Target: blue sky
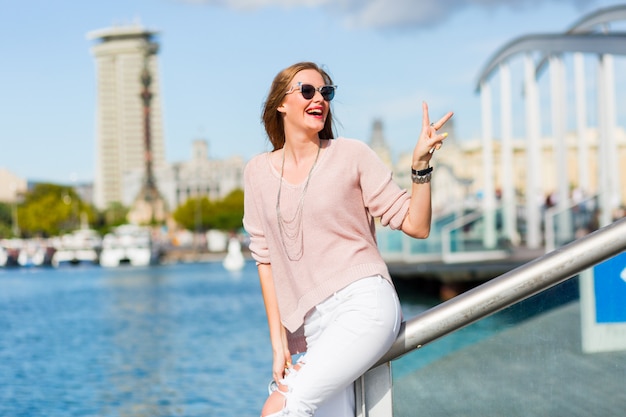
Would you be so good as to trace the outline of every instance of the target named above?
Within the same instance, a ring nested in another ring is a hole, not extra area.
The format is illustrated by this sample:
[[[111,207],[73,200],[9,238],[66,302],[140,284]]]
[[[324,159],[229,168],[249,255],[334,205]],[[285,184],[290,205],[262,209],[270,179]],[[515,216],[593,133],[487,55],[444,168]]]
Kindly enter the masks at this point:
[[[302,59],[325,65],[339,87],[333,104],[340,135],[369,141],[373,119],[382,118],[387,139],[396,154],[411,150],[419,132],[422,100],[429,102],[432,118],[454,110],[456,139],[465,140],[480,137],[480,99],[475,93],[476,76],[496,50],[512,39],[528,33],[561,32],[588,12],[622,2],[598,0],[199,0],[118,0],[96,1],[58,0],[0,0],[0,166],[26,179],[69,183],[73,177],[82,183],[94,178],[95,144],[95,66],[86,34],[94,30],[138,20],[146,27],[160,31],[159,60],[167,161],[172,162],[190,159],[192,140],[203,137],[209,141],[211,156],[219,159],[237,154],[246,159],[269,148],[260,120],[261,105],[274,75],[283,68]]]

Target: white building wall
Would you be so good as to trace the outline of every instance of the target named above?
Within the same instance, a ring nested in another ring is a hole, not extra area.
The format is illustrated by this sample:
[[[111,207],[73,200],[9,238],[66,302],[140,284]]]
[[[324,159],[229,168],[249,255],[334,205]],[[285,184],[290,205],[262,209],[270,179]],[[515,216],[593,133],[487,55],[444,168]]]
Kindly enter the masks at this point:
[[[0,168],[0,202],[7,203],[13,203],[18,201],[21,195],[25,193],[27,189],[27,179],[21,178],[4,168]]]
[[[165,155],[162,122],[162,109],[158,65],[156,51],[157,45],[153,39],[155,32],[148,31],[137,25],[131,26],[115,27],[92,32],[87,36],[96,42],[92,49],[96,64],[97,80],[96,133],[96,169],[94,185],[94,201],[97,207],[103,208],[112,202],[122,202],[126,193],[123,177],[126,173],[144,169],[144,149],[143,104],[140,96],[142,88],[141,79],[145,56],[149,49],[155,52],[148,57],[148,64],[152,78],[151,91],[153,95],[151,103],[151,142],[154,171],[165,166]]]

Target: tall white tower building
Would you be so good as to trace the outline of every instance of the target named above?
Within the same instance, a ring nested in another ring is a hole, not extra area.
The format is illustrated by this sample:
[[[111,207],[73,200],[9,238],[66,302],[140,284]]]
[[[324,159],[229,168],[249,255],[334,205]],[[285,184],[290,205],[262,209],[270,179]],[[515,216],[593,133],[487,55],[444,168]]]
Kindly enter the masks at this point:
[[[165,165],[165,155],[162,122],[162,108],[157,57],[158,45],[155,39],[157,32],[144,29],[140,24],[124,26],[116,26],[91,32],[86,37],[95,43],[91,49],[95,58],[97,85],[96,132],[96,169],[94,185],[94,202],[97,207],[104,208],[114,202],[122,202],[125,185],[123,179],[124,175],[131,172],[145,172],[145,159],[144,110],[141,97],[142,89],[142,71],[146,65],[152,78],[151,82],[150,135],[152,166],[156,171]]]

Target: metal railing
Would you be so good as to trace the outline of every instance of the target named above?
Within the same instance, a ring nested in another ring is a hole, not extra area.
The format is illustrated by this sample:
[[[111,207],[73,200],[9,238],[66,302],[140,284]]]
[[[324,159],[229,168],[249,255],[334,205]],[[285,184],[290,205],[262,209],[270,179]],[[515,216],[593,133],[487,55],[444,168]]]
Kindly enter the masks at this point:
[[[599,197],[597,194],[578,202],[570,202],[563,207],[557,205],[546,210],[544,217],[544,223],[545,227],[544,236],[546,254],[552,251],[561,244],[568,243],[574,240],[577,227],[584,228],[588,227],[593,216],[593,212],[597,206]],[[579,224],[573,219],[577,216],[586,218],[585,224]],[[558,216],[564,216],[568,215],[562,220],[564,224],[560,224],[554,219]],[[582,211],[576,214],[572,212],[577,208]],[[556,228],[560,231],[561,236],[558,236]]]
[[[483,261],[505,259],[511,252],[501,243],[496,242],[496,247],[490,248],[484,246],[481,230],[484,214],[481,209],[467,207],[467,209],[455,209],[433,218],[429,239],[415,239],[410,237],[398,230],[391,230],[385,227],[378,228],[376,233],[379,248],[384,260],[388,262],[404,262],[409,263],[432,262],[455,263],[474,261],[479,260]],[[474,230],[466,232],[465,228]]]
[[[455,240],[457,245],[464,246],[463,238],[453,239],[453,233],[461,233],[464,227],[470,226],[484,217],[484,213],[479,209],[458,218],[443,227],[441,232],[442,240],[442,260],[447,263],[466,262],[478,259],[482,261],[490,260],[503,259],[509,254],[504,248],[488,248],[482,247],[474,250],[459,248],[453,250],[453,243]]]
[[[451,333],[571,278],[585,270],[626,250],[626,218],[622,218],[614,223],[485,283],[452,299],[442,303],[403,323],[399,335],[389,351],[381,360],[358,380],[355,386],[357,417],[387,417],[393,415],[392,394],[393,383],[390,362],[408,353]]]
[[[454,298],[442,303],[403,323],[399,336],[389,351],[377,364],[381,364],[390,361],[514,304],[564,281],[578,274],[584,270],[626,250],[626,217],[537,259],[508,272]]]

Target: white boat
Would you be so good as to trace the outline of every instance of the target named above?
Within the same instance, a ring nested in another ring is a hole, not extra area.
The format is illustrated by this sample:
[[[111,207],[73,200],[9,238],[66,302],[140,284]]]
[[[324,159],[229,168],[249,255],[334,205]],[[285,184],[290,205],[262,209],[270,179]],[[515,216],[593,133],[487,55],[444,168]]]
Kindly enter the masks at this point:
[[[114,229],[113,233],[105,235],[102,242],[102,250],[100,254],[100,265],[104,267],[117,267],[124,264],[128,264],[132,266],[147,266],[158,262],[158,251],[154,246],[152,241],[150,228],[138,226],[128,224],[120,226]]]
[[[227,254],[223,261],[223,265],[226,270],[233,271],[238,271],[242,269],[245,263],[245,260],[242,253],[241,249],[241,245],[238,239],[232,237],[229,241]]]
[[[19,253],[17,259],[19,266],[25,267],[42,266],[46,260],[46,254],[47,248],[41,244],[38,240],[24,239],[26,240],[20,240],[21,244],[19,248]]]
[[[54,246],[56,250],[52,257],[52,265],[56,267],[66,264],[97,264],[99,260],[99,255],[102,245],[102,239],[97,231],[90,229],[80,229],[68,234],[64,235],[54,241]]]

